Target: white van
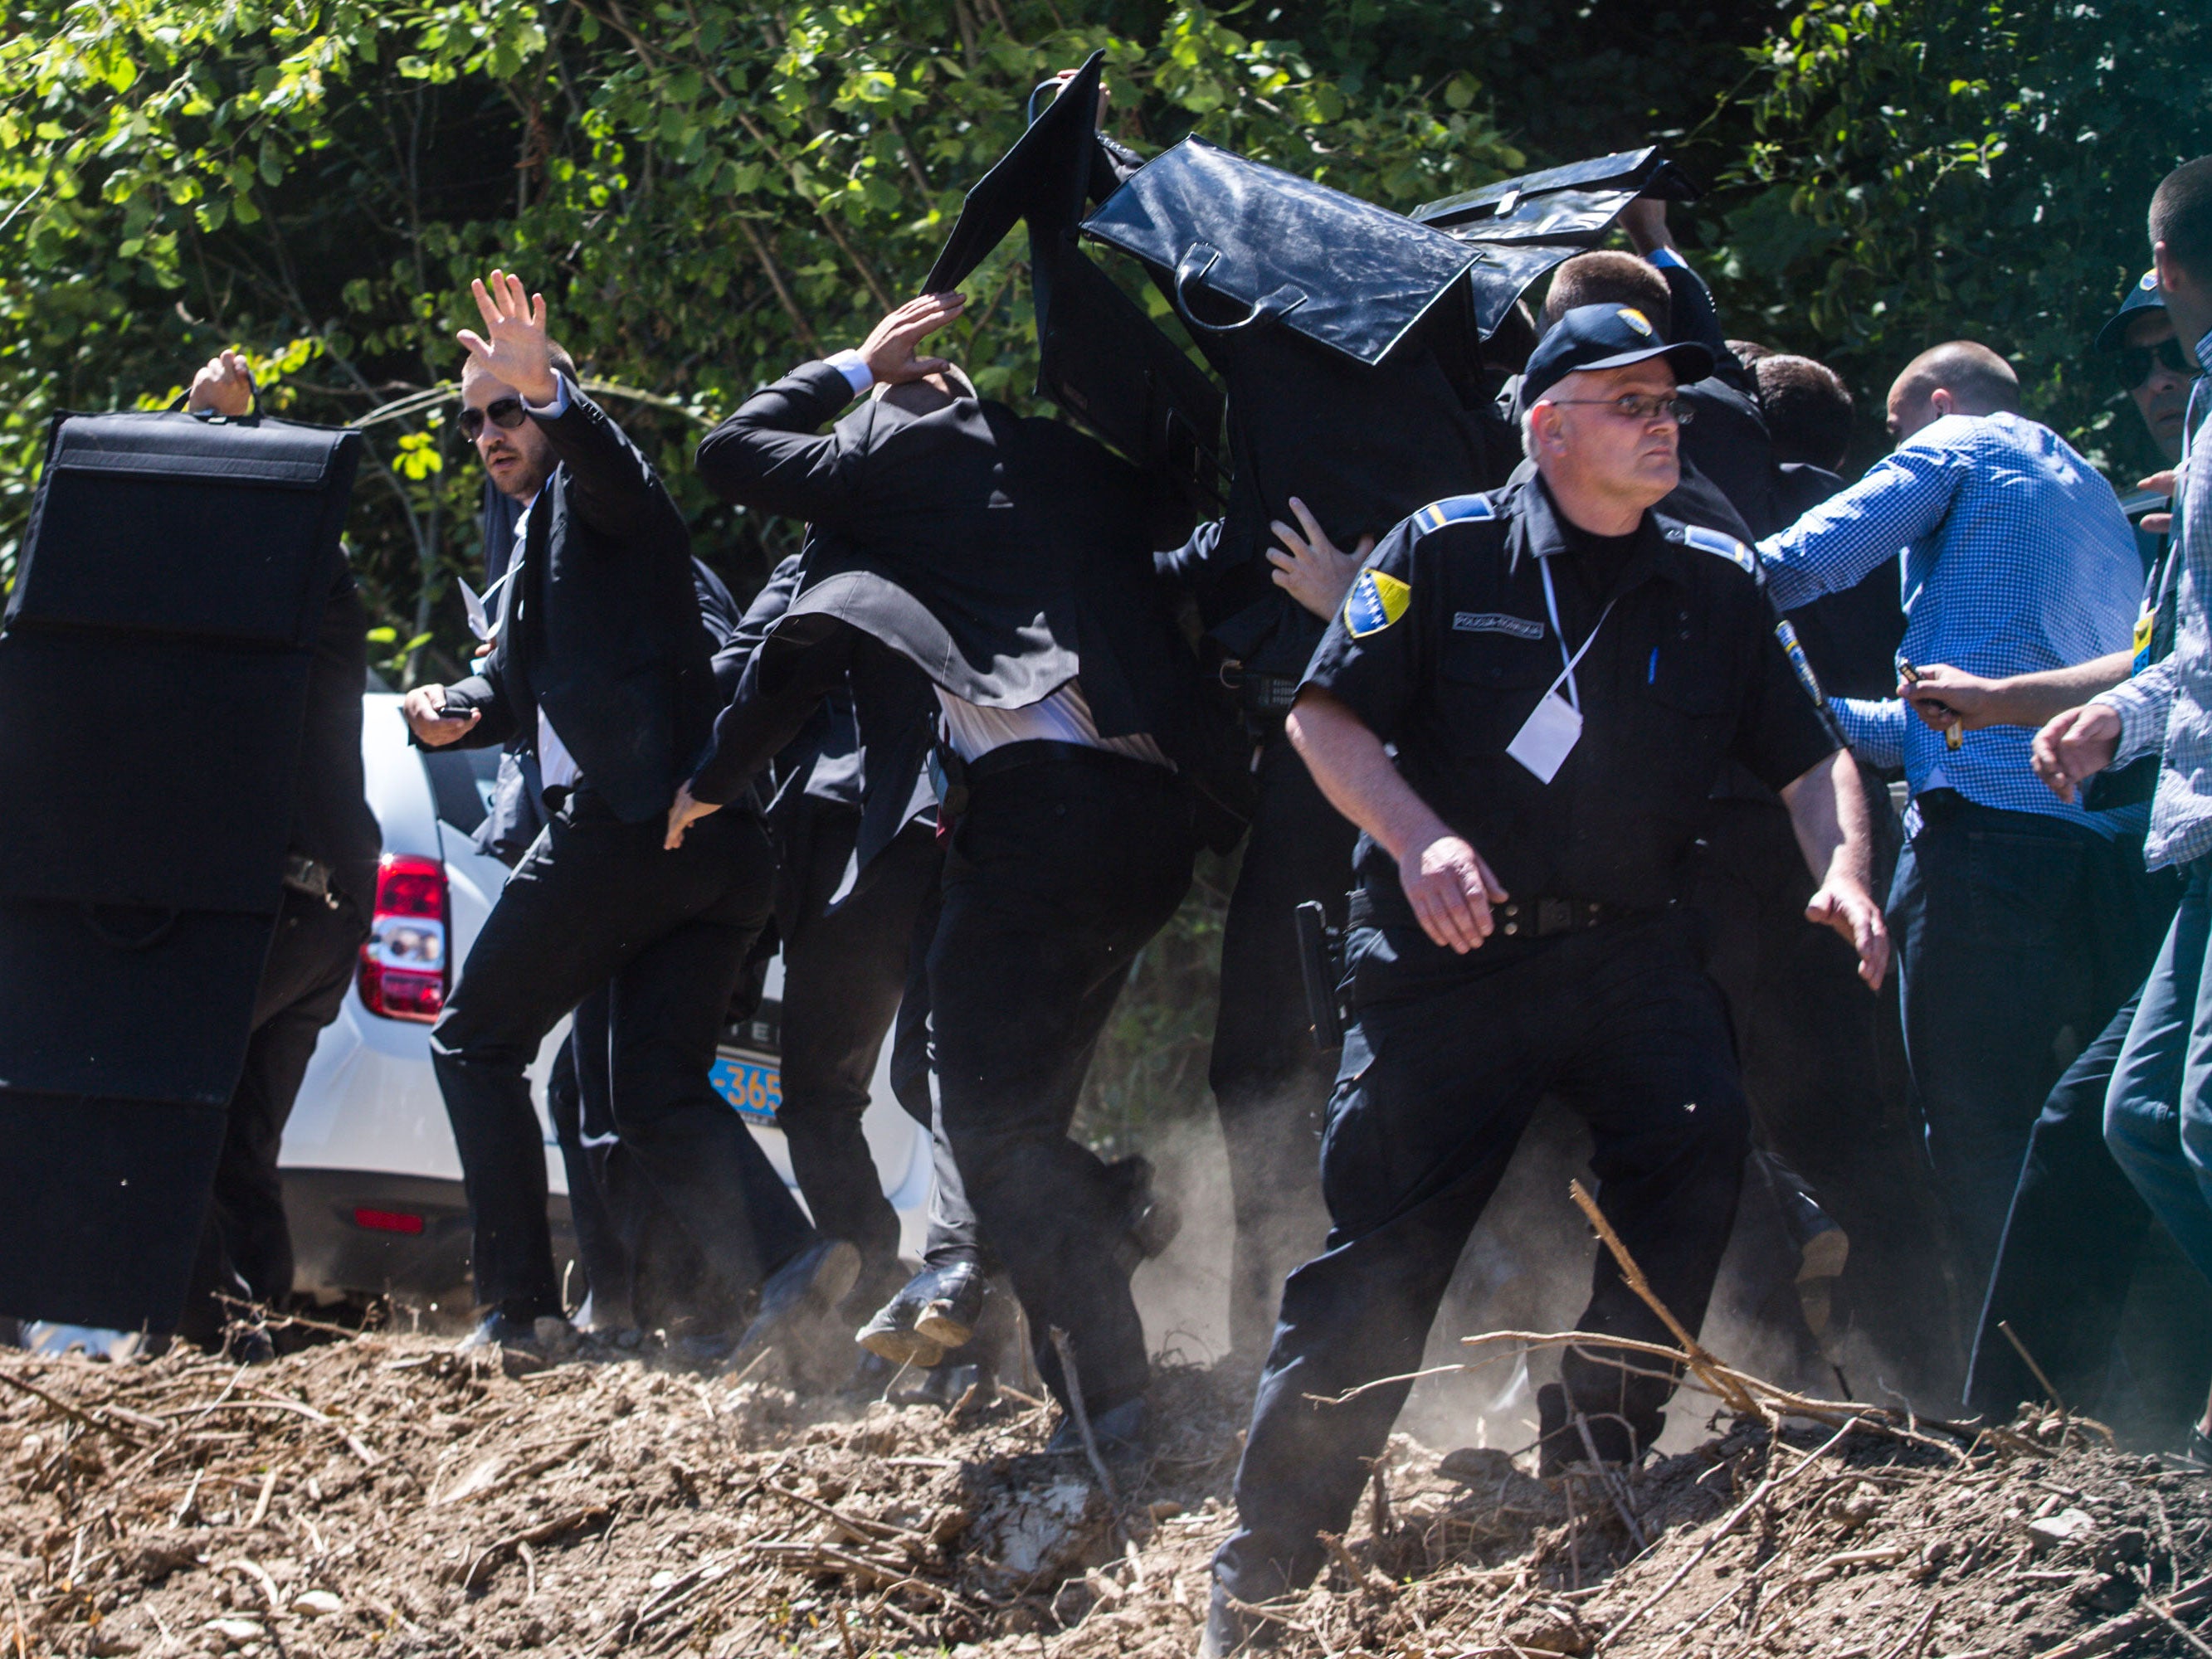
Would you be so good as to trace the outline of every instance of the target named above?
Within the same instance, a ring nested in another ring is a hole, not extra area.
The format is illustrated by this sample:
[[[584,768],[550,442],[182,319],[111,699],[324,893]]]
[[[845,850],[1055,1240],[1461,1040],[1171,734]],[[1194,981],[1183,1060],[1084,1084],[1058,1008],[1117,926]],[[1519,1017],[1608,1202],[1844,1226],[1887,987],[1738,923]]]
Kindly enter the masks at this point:
[[[476,849],[471,837],[484,817],[498,754],[495,749],[423,750],[410,746],[396,696],[375,689],[363,698],[367,798],[383,830],[384,855],[372,933],[339,1016],[322,1034],[288,1126],[280,1161],[296,1258],[295,1289],[323,1303],[386,1295],[448,1312],[468,1310],[469,1231],[459,1159],[429,1058],[428,1032],[508,871]],[[757,1016],[726,1031],[712,1081],[748,1124],[787,1182],[793,1182],[788,1152],[776,1125],[781,963],[772,964]],[[928,1137],[896,1103],[888,1083],[889,1043],[878,1062],[864,1126],[886,1194],[901,1216],[903,1249],[919,1255],[932,1172]],[[559,1271],[573,1258],[565,1169],[544,1107],[544,1085],[567,1021],[549,1036],[530,1074],[544,1137]]]

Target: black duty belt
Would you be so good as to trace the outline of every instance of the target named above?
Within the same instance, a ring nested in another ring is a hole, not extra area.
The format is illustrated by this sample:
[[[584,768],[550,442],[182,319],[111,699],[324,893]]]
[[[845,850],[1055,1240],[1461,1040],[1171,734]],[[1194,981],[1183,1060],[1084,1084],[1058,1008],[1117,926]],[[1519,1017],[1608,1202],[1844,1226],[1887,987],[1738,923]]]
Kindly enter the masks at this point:
[[[1145,766],[1161,770],[1152,763],[1112,750],[1090,745],[1051,739],[1024,739],[998,746],[961,765],[962,777],[970,785],[995,775],[1028,765],[1061,761],[1107,762]]]
[[[1588,930],[1620,921],[1651,914],[1649,910],[1601,902],[1547,897],[1515,901],[1492,906],[1492,915],[1498,932],[1509,937],[1546,937]],[[1348,896],[1347,921],[1350,927],[1382,927],[1418,925],[1402,902],[1388,914],[1374,904],[1365,890],[1356,890]]]
[[[1237,694],[1240,708],[1246,715],[1257,718],[1279,717],[1291,710],[1302,682],[1297,677],[1247,672],[1235,659],[1222,662],[1217,672],[1221,684]]]

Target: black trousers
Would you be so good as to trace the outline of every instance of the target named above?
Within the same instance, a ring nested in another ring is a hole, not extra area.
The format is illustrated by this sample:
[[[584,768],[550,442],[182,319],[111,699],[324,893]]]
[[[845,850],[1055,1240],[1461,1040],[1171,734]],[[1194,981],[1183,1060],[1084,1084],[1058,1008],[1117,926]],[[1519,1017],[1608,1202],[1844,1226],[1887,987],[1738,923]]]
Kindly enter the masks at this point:
[[[1940,1226],[1917,1133],[1905,1109],[1893,988],[1875,994],[1857,978],[1856,954],[1840,937],[1803,919],[1814,884],[1785,810],[1777,799],[1717,799],[1691,884],[1691,903],[1704,927],[1707,969],[1728,998],[1743,1079],[1767,1176],[1807,1190],[1851,1240],[1842,1290],[1848,1320],[1880,1352],[1899,1357],[1937,1353],[1954,1346],[1949,1306],[1940,1276],[1926,1269],[1941,1255]],[[1766,1294],[1794,1282],[1796,1261],[1779,1253],[1753,1299],[1793,1319],[1796,1297]],[[1884,793],[1876,799],[1878,854],[1895,817]]]
[[[923,1255],[926,1265],[937,1269],[964,1261],[995,1272],[999,1259],[988,1249],[965,1191],[945,1131],[934,1085],[934,1042],[929,1009],[929,953],[942,915],[941,859],[939,885],[927,893],[915,915],[907,983],[894,1025],[890,1082],[902,1108],[932,1136],[933,1182]]]
[[[788,820],[778,823],[781,856],[777,915],[783,946],[781,1102],[776,1115],[789,1146],[794,1176],[819,1230],[856,1244],[863,1256],[863,1279],[872,1285],[896,1273],[899,1227],[862,1129],[875,1066],[907,983],[915,921],[940,882],[942,855],[928,828],[911,825],[876,856],[852,892],[833,905],[853,854],[861,817],[858,809],[808,798],[796,803]]]
[[[1188,886],[1195,846],[1188,796],[1175,776],[1158,766],[1103,752],[1037,763],[976,780],[945,854],[942,914],[927,962],[941,1120],[969,1205],[1004,1262],[1030,1324],[1039,1371],[1064,1404],[1069,1393],[1048,1334],[1057,1326],[1073,1339],[1085,1402],[1095,1413],[1140,1395],[1148,1382],[1147,1354],[1127,1273],[1110,1248],[1121,1191],[1101,1160],[1068,1136],[1084,1075],[1136,954],[1171,916]]]
[[[1914,1099],[1924,1126],[1927,1154],[1948,1222],[1950,1254],[1967,1321],[1986,1291],[2033,1126],[2069,1058],[2107,1026],[2115,1009],[2142,985],[2155,957],[2177,900],[2171,886],[2145,875],[2140,843],[2107,839],[2093,830],[2047,815],[1983,807],[1944,789],[1918,798],[1923,825],[1901,855],[1888,904]]]
[[[1340,1406],[1311,1403],[1419,1367],[1425,1340],[1465,1245],[1541,1096],[1555,1091],[1587,1118],[1595,1134],[1598,1202],[1660,1297],[1693,1331],[1700,1322],[1732,1224],[1749,1131],[1722,996],[1700,969],[1688,919],[1670,911],[1546,940],[1491,940],[1467,959],[1431,944],[1415,929],[1353,929],[1347,960],[1358,1021],[1348,1034],[1322,1148],[1322,1180],[1333,1224],[1326,1251],[1291,1275],[1237,1480],[1239,1526],[1215,1558],[1219,1580],[1239,1599],[1261,1601],[1310,1582],[1325,1559],[1317,1530],[1341,1533],[1412,1384],[1393,1382]],[[1585,1413],[1618,1413],[1643,1433],[1656,1427],[1671,1382],[1629,1374],[1591,1352],[1569,1349],[1562,1369],[1570,1399]],[[1601,1249],[1581,1329],[1664,1343],[1671,1338]]]
[[[287,890],[256,995],[253,1030],[240,1080],[229,1102],[225,1135],[179,1333],[204,1346],[215,1343],[231,1315],[218,1296],[282,1307],[293,1288],[294,1260],[278,1165],[283,1134],[321,1030],[337,1017],[354,972],[368,922],[350,901],[341,898],[335,908],[321,899]]]
[[[523,1316],[560,1311],[547,1223],[543,1136],[531,1106],[526,1068],[558,1018],[604,985],[611,988],[610,1091],[614,1128],[637,1176],[723,1282],[747,1291],[811,1240],[813,1231],[745,1127],[708,1082],[722,1018],[750,944],[769,914],[773,866],[764,831],[751,814],[731,808],[697,823],[678,851],[664,850],[660,820],[626,824],[587,789],[570,797],[515,870],[475,941],[432,1042],[433,1056],[460,1156],[474,1232],[473,1270],[478,1301]]]
[[[1329,1224],[1318,1177],[1321,1127],[1335,1069],[1335,1056],[1316,1050],[1311,1037],[1294,921],[1295,907],[1307,900],[1323,902],[1334,926],[1343,926],[1357,830],[1327,802],[1297,752],[1278,730],[1261,750],[1256,809],[1223,929],[1218,1012],[1209,1071],[1228,1155],[1234,1218],[1228,1310],[1231,1352],[1257,1358],[1272,1339],[1284,1279],[1316,1250]]]
[[[2040,1399],[2045,1391],[2000,1328],[2008,1323],[2071,1408],[2109,1415],[2105,1396],[2121,1338],[2124,1314],[2138,1272],[2146,1266],[2180,1293],[2159,1297],[2154,1341],[2125,1356],[2143,1416],[2175,1426],[2202,1408],[2204,1379],[2212,1370],[2212,1317],[2208,1317],[2203,1282],[2167,1237],[2104,1143],[2103,1121],[2108,1085],[2140,999],[2132,996],[2061,1077],[2033,1127],[1976,1335],[1966,1390],[1968,1409],[2004,1421],[2022,1401]]]

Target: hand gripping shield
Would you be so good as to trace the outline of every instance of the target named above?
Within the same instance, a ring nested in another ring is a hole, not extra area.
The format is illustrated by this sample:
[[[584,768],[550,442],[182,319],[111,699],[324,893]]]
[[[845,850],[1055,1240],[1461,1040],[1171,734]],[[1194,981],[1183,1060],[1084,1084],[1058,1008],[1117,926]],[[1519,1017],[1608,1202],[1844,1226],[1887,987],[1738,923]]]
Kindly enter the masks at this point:
[[[358,434],[266,421],[210,422],[176,413],[62,416],[54,425],[15,584],[0,628],[0,1182],[12,1199],[0,1216],[0,1308],[12,1314],[123,1328],[167,1328],[179,1310],[230,1096],[242,1069],[258,978],[279,907],[313,640],[339,565],[338,536],[359,453]]]

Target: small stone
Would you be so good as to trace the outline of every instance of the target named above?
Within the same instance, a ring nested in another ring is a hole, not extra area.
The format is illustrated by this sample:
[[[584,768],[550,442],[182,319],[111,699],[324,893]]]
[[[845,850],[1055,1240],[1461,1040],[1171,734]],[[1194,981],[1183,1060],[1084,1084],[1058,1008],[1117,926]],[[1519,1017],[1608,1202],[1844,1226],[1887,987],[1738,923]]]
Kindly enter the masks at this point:
[[[294,1597],[290,1604],[290,1610],[295,1613],[312,1618],[337,1614],[343,1611],[343,1604],[341,1598],[332,1592],[320,1589],[309,1589]]]
[[[2027,1528],[2030,1540],[2039,1551],[2086,1540],[2096,1528],[2093,1516],[2079,1508],[2069,1507],[2051,1515],[2030,1522]]]
[[[259,1640],[266,1634],[263,1626],[254,1620],[240,1618],[224,1618],[207,1621],[204,1627],[221,1637],[226,1644],[234,1646]]]
[[[141,1639],[105,1624],[94,1628],[87,1639],[87,1652],[96,1659],[113,1659],[138,1652],[143,1645]]]

